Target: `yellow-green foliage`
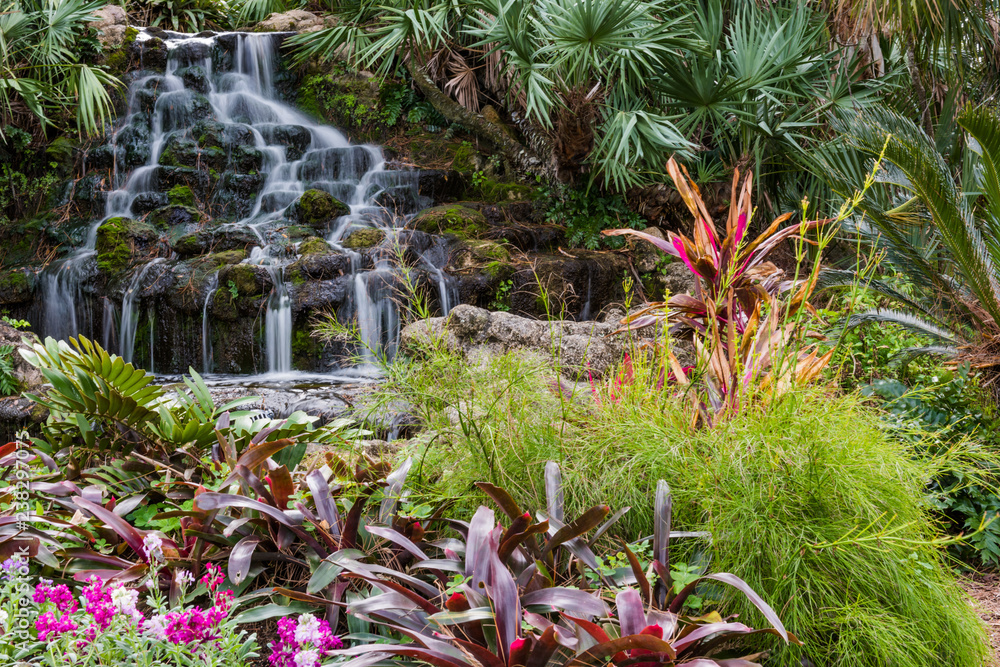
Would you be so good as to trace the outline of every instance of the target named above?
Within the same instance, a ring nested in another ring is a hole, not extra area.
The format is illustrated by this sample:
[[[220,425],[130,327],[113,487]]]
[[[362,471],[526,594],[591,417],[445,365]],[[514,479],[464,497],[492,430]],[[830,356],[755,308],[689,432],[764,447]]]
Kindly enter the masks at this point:
[[[553,388],[553,371],[508,355],[477,368],[440,352],[430,352],[418,364],[398,364],[399,386],[418,407],[436,438],[419,450],[425,494],[459,497],[460,506],[470,507],[480,499],[468,496],[474,481],[490,481],[508,489],[523,506],[544,508],[543,462],[554,459],[562,467],[570,513],[600,503],[632,508],[616,529],[630,539],[651,534],[653,495],[657,479],[667,479],[674,494],[675,529],[709,531],[712,535],[712,569],[740,575],[780,613],[784,623],[805,642],[804,648],[780,647],[764,640],[762,647],[774,650],[768,665],[799,667],[803,656],[824,667],[926,666],[980,667],[988,655],[981,624],[949,570],[942,550],[929,544],[938,534],[924,495],[926,481],[940,472],[946,463],[919,457],[906,445],[887,437],[877,426],[878,418],[851,396],[835,397],[818,390],[792,393],[768,410],[750,408],[712,430],[691,431],[689,409],[663,392],[629,392],[616,402],[595,403],[586,384],[571,399]],[[722,613],[737,613],[751,626],[762,622],[754,610],[739,596],[723,601]],[[820,546],[854,534],[855,538],[834,547]],[[444,408],[461,411],[462,420],[447,417]]]

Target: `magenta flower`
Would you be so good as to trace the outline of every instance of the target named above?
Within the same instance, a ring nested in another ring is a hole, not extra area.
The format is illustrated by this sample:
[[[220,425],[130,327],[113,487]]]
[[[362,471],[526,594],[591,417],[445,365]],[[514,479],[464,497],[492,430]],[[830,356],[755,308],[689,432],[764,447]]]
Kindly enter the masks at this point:
[[[342,640],[333,634],[327,621],[318,619],[310,614],[302,614],[298,620],[288,617],[279,620],[277,629],[279,641],[272,644],[272,653],[269,657],[270,664],[274,667],[317,667],[324,652],[342,648],[343,644]]]
[[[69,589],[66,585],[62,584],[56,586],[52,586],[52,580],[41,579],[37,585],[31,599],[40,606],[49,603],[53,603],[58,611],[64,613],[74,613],[77,609],[77,603]]]

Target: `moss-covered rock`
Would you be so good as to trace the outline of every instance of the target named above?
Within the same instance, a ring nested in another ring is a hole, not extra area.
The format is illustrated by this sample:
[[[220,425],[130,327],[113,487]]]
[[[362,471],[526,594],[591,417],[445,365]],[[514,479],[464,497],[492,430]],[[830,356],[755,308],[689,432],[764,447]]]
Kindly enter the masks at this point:
[[[6,305],[22,303],[29,301],[32,296],[32,282],[27,273],[20,270],[13,270],[0,273],[0,304]]]
[[[300,223],[315,228],[325,228],[329,222],[350,212],[350,208],[327,192],[315,189],[310,189],[303,193],[294,206],[294,217]]]
[[[384,231],[373,228],[364,228],[353,231],[343,240],[341,244],[344,248],[353,249],[360,249],[373,247],[381,243],[385,236]]]
[[[474,256],[481,260],[493,262],[509,262],[511,258],[509,250],[503,245],[494,241],[484,240],[474,240],[469,242],[469,246]]]
[[[437,234],[453,234],[463,239],[474,238],[484,233],[488,227],[485,217],[481,212],[455,204],[427,208],[416,215],[411,225],[414,229],[428,233]]]
[[[508,201],[521,201],[537,199],[540,195],[538,188],[514,182],[501,182],[482,175],[478,178],[473,178],[472,183],[466,190],[464,198],[474,201],[481,201],[485,203],[496,203]]]
[[[176,185],[167,192],[169,203],[174,206],[182,206],[195,207],[195,196],[190,186],[184,185]]]
[[[120,275],[128,269],[137,248],[146,247],[156,242],[158,235],[155,229],[147,222],[117,216],[106,221],[97,230],[96,246],[98,269],[114,277]]]
[[[330,252],[331,248],[327,242],[321,238],[313,236],[302,241],[298,248],[298,253],[303,256],[313,254],[317,254]]]

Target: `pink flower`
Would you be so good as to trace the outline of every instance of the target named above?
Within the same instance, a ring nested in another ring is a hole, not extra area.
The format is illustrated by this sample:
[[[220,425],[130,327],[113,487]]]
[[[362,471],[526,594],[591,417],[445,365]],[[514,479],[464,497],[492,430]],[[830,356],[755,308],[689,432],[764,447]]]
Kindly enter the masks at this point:
[[[49,611],[39,615],[35,622],[35,627],[37,631],[39,641],[46,641],[50,634],[62,634],[75,631],[77,627],[68,614],[63,615],[57,618],[54,612]]]
[[[77,603],[69,589],[66,585],[62,584],[53,587],[50,580],[42,579],[36,586],[35,590],[32,596],[33,601],[40,605],[48,603],[54,604],[57,610],[64,613],[74,613],[77,609]]]
[[[343,648],[343,641],[333,634],[327,621],[318,619],[310,614],[302,614],[297,621],[289,617],[279,619],[277,629],[279,641],[271,645],[272,653],[269,657],[270,664],[274,667],[316,667],[323,652]]]

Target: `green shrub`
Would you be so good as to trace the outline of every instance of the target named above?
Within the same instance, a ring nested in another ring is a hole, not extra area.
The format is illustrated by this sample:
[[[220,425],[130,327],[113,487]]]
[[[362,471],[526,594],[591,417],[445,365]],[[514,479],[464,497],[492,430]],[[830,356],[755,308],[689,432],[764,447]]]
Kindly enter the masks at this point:
[[[546,222],[566,226],[567,241],[570,246],[596,249],[604,245],[610,247],[620,247],[624,242],[619,238],[601,236],[602,230],[626,227],[636,229],[640,229],[647,226],[645,222],[639,215],[628,209],[624,198],[620,195],[603,195],[579,189],[567,188],[559,190],[543,190],[542,198],[550,202],[545,214]]]
[[[675,529],[711,531],[715,552],[712,568],[741,576],[771,604],[806,645],[779,649],[768,665],[798,666],[804,656],[817,665],[847,667],[886,665],[905,667],[982,665],[987,652],[980,623],[949,572],[924,495],[925,484],[949,464],[938,458],[915,457],[912,445],[885,435],[876,416],[853,396],[835,398],[820,391],[793,392],[768,409],[748,409],[712,429],[690,430],[690,411],[665,392],[658,392],[657,403],[628,394],[614,405],[598,406],[585,394],[569,395],[565,382],[556,390],[550,374],[526,361],[508,355],[477,369],[440,353],[430,353],[420,362],[398,371],[435,436],[416,456],[425,494],[456,496],[471,506],[470,484],[484,479],[506,487],[523,505],[536,506],[544,497],[543,461],[559,461],[574,513],[597,502],[633,507],[617,525],[634,538],[652,533],[652,517],[647,501],[658,478],[667,479],[674,494]],[[730,599],[741,620],[753,625],[761,620],[749,606]]]

